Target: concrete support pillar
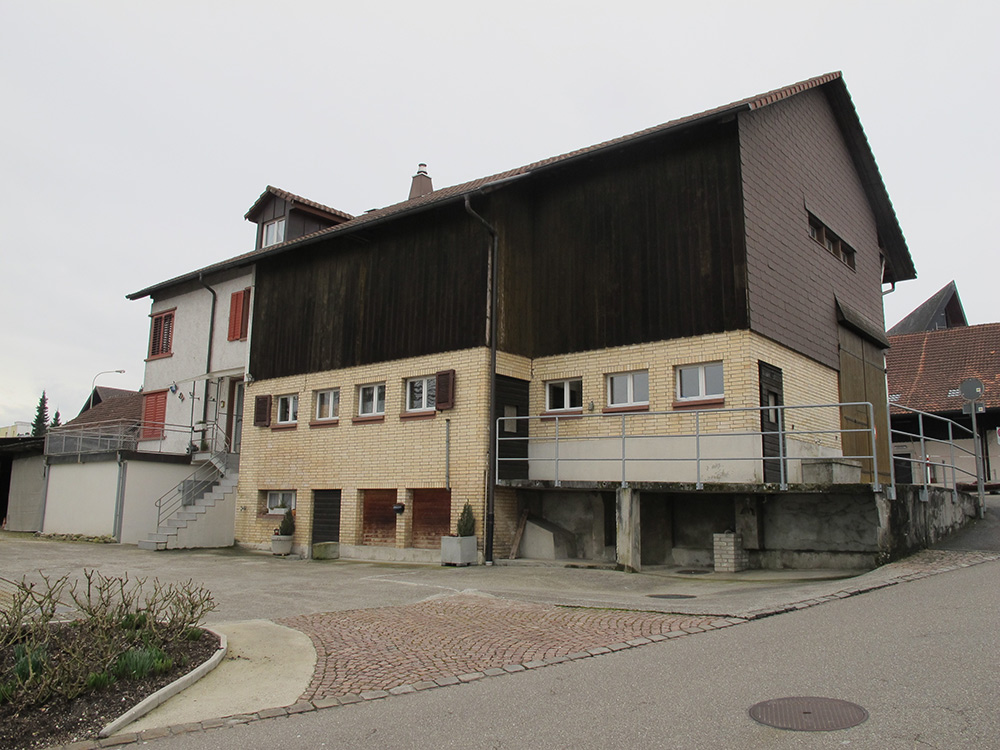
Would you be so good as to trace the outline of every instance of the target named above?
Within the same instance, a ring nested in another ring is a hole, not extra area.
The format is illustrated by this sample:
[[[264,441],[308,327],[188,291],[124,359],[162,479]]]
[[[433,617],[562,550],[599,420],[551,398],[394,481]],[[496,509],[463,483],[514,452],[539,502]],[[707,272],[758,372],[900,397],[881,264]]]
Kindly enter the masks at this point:
[[[639,572],[641,568],[640,500],[640,492],[629,487],[617,489],[616,496],[616,517],[617,529],[616,552],[616,561],[619,568],[627,572]]]
[[[764,521],[763,516],[764,506],[759,496],[736,496],[735,501],[735,513],[736,533],[742,537],[744,548],[748,550],[764,550]]]

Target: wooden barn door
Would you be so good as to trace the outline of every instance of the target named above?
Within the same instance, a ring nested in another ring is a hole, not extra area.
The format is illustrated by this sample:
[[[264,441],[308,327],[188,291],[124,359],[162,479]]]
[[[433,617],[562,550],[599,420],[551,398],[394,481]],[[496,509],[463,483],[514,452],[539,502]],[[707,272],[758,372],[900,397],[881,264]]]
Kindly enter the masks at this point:
[[[841,326],[839,330],[840,366],[840,402],[869,402],[873,405],[876,434],[876,453],[878,464],[879,482],[887,485],[890,481],[890,451],[887,430],[887,399],[884,352],[879,346],[863,338],[851,330]],[[863,406],[841,407],[841,429],[869,429],[871,425],[867,408]],[[871,455],[870,435],[865,432],[853,432],[842,435],[843,450],[844,456]],[[874,482],[872,460],[862,460],[862,482],[869,483]]]

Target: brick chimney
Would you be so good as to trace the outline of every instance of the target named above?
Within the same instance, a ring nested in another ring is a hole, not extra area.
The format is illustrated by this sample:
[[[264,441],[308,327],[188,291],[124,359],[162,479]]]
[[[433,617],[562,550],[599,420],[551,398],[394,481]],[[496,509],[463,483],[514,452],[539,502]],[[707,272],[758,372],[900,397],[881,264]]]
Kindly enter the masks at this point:
[[[426,164],[420,162],[417,172],[413,177],[408,199],[413,199],[427,194],[433,191],[432,181],[426,170]]]

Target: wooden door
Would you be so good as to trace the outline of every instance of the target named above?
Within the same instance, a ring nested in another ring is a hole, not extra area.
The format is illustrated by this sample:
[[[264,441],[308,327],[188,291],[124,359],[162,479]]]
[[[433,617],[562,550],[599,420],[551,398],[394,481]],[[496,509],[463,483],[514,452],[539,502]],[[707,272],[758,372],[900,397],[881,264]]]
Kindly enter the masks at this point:
[[[785,436],[776,434],[780,425],[784,426],[784,417],[776,407],[784,406],[783,393],[783,374],[781,369],[759,360],[759,391],[761,408],[760,419],[762,436],[763,478],[765,483],[777,483],[781,481],[781,464],[779,456],[785,455]],[[787,463],[785,477],[787,482]]]
[[[876,437],[876,454],[878,466],[878,481],[883,484],[890,483],[890,450],[887,431],[887,397],[884,354],[882,348],[841,325],[839,330],[840,350],[840,402],[870,402],[873,407],[873,414]],[[865,432],[845,432],[842,436],[843,456],[865,456],[872,454],[870,433]],[[841,408],[841,425],[844,430],[868,429],[872,426],[869,412],[866,406],[848,406]],[[862,459],[862,481],[866,483],[875,482],[871,459]]]

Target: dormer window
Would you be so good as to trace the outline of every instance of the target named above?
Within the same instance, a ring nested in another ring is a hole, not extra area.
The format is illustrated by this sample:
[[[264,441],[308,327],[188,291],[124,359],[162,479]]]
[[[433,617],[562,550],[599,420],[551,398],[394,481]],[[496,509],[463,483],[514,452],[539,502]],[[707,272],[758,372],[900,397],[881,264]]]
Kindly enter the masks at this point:
[[[266,247],[283,242],[285,234],[285,219],[282,218],[277,220],[266,223],[263,228],[263,236],[262,247]]]

